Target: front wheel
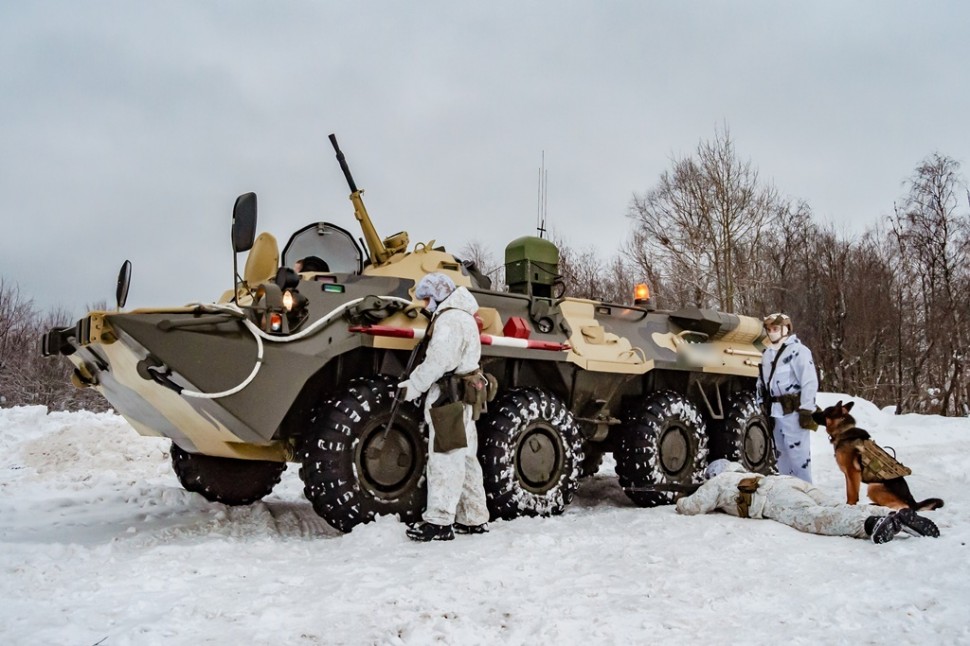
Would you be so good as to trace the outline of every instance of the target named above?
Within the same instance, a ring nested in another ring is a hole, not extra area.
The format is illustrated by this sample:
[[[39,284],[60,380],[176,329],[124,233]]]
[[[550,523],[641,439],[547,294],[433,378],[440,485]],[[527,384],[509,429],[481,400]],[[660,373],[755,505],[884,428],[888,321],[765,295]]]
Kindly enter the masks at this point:
[[[533,388],[507,390],[489,406],[490,411],[477,422],[479,437],[479,459],[482,466],[488,507],[492,518],[511,519],[520,516],[547,516],[561,513],[572,498],[577,487],[583,455],[582,438],[578,423],[563,402],[553,394]]]
[[[672,503],[678,495],[692,490],[692,485],[702,483],[708,455],[706,428],[701,414],[697,407],[682,395],[672,391],[660,391],[647,396],[640,405],[630,410],[620,432],[620,441],[615,453],[616,465],[615,469],[625,493],[637,506],[650,507]]]
[[[404,521],[417,520],[424,508],[426,497],[423,475],[426,463],[427,441],[422,430],[420,411],[414,404],[402,403],[398,406],[391,429],[385,434],[396,391],[397,380],[384,376],[352,380],[342,393],[321,403],[312,412],[309,428],[300,452],[305,496],[312,502],[315,512],[338,530],[349,533],[356,525],[372,521],[377,515],[398,514]]]
[[[174,471],[181,484],[186,490],[200,494],[208,500],[232,506],[249,505],[268,495],[279,481],[287,465],[283,462],[238,459],[195,454],[185,451],[173,443],[170,452]]]

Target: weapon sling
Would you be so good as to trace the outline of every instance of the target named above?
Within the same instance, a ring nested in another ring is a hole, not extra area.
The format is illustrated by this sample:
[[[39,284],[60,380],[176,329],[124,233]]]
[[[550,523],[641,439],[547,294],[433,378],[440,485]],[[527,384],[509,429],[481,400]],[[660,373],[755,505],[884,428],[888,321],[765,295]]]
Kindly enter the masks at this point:
[[[418,356],[424,352],[430,340],[436,318],[435,316],[431,321],[426,331],[425,335],[414,347],[409,358],[404,371],[404,380],[409,377]],[[379,446],[383,446],[383,443],[393,424],[400,404],[400,388],[396,389],[389,418],[382,433]]]
[[[765,393],[765,397],[768,404],[767,407],[767,416],[771,418],[771,410],[772,396],[770,390],[770,384],[776,370],[779,360],[783,353],[789,346],[786,344],[782,344],[771,364],[771,369],[766,383],[760,369],[759,374]]]

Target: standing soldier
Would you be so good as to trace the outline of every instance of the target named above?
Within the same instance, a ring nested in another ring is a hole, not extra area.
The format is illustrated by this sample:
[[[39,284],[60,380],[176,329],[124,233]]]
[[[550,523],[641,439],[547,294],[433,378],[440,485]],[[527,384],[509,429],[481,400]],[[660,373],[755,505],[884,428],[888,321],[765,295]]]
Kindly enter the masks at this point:
[[[818,426],[811,417],[816,407],[815,399],[818,389],[818,379],[811,351],[793,333],[790,317],[782,313],[774,313],[764,318],[764,326],[769,342],[764,352],[760,369],[759,393],[768,404],[768,413],[773,419],[773,434],[778,472],[782,475],[793,475],[811,484],[811,452],[809,431],[815,431]]]
[[[480,332],[474,315],[479,305],[465,287],[457,287],[449,277],[439,272],[426,275],[417,283],[415,297],[426,301],[425,308],[433,314],[429,329],[430,337],[425,358],[398,387],[406,389],[403,396],[406,401],[416,401],[423,393],[427,393],[423,412],[429,429],[429,453],[427,465],[428,499],[422,522],[407,528],[407,536],[415,541],[452,540],[455,532],[462,534],[479,534],[487,532],[488,514],[481,467],[477,458],[477,432],[472,413],[472,405],[463,402],[455,406],[456,382],[460,377],[478,372],[481,352]],[[449,422],[439,419],[436,425],[432,420],[432,407],[439,407],[446,401],[458,412]],[[460,403],[464,399],[460,393],[456,395]]]

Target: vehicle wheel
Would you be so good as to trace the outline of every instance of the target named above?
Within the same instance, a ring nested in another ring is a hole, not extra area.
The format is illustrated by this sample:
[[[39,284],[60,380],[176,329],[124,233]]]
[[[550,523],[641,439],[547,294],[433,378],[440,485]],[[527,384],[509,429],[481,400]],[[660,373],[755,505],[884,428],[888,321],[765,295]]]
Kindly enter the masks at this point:
[[[488,507],[492,518],[511,519],[520,516],[547,516],[561,513],[572,498],[577,487],[580,465],[583,461],[582,438],[578,424],[563,402],[553,395],[534,388],[506,390],[489,406],[490,412],[477,422],[479,437],[479,459],[482,466]]]
[[[304,483],[304,495],[312,502],[315,512],[337,529],[348,533],[358,524],[372,521],[377,515],[398,514],[405,521],[418,520],[425,504],[424,472],[427,452],[427,441],[422,429],[421,413],[415,404],[402,402],[398,407],[392,428],[384,439],[384,428],[389,419],[398,381],[387,376],[353,379],[342,394],[315,407],[300,452],[302,463],[300,475]]]
[[[584,457],[580,469],[580,478],[586,478],[594,476],[599,470],[603,462],[605,452],[599,443],[593,444],[586,441],[583,446]]]
[[[706,430],[702,415],[695,405],[683,396],[672,391],[660,391],[647,396],[639,406],[631,410],[620,430],[620,442],[614,454],[619,481],[627,496],[638,506],[650,507],[673,502],[679,494],[690,490],[690,485],[702,482],[708,454]]]
[[[752,391],[741,391],[730,396],[727,402],[725,418],[716,423],[715,430],[711,437],[710,448],[710,461],[723,458],[740,463],[749,471],[767,474],[776,472],[776,461],[772,444],[772,435],[769,422],[757,400],[756,394]]]
[[[270,493],[275,485],[280,482],[281,475],[287,466],[285,462],[250,460],[220,457],[189,453],[172,443],[170,453],[174,471],[179,481],[186,490],[200,494],[210,501],[233,506],[252,504]]]

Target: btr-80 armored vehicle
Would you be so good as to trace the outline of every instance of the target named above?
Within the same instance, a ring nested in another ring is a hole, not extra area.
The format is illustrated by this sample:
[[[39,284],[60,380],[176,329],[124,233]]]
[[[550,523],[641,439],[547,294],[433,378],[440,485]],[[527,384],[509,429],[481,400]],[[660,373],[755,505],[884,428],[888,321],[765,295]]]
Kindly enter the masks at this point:
[[[430,243],[412,246],[404,231],[381,240],[374,228],[334,135],[330,135],[366,245],[366,253],[346,229],[321,221],[294,232],[280,254],[275,237],[265,232],[256,237],[256,195],[240,195],[233,210],[232,239],[234,254],[249,251],[241,276],[234,262],[236,284],[215,303],[123,311],[130,264],[119,275],[118,311],[93,311],[72,327],[51,329],[43,338],[44,355],[63,355],[75,364],[74,384],[97,389],[140,434],[170,437],[173,468],[184,488],[228,505],[250,504],[269,494],[289,462],[299,462],[306,495],[319,515],[343,532],[384,513],[412,521],[423,511],[427,437],[417,405],[396,402],[397,385],[429,322],[413,295],[416,282],[428,272],[441,272],[472,291],[479,304],[483,369],[498,379],[499,392],[477,424],[488,503],[492,518],[557,514],[570,502],[581,476],[596,471],[605,452],[613,452],[620,486],[638,506],[665,504],[698,483],[709,460],[722,456],[740,460],[753,470],[768,471],[774,464],[769,428],[755,395],[763,325],[758,319],[696,308],[657,312],[645,294],[631,306],[562,296],[558,249],[546,239],[525,236],[508,245],[505,256],[507,291],[495,291],[475,266]]]

